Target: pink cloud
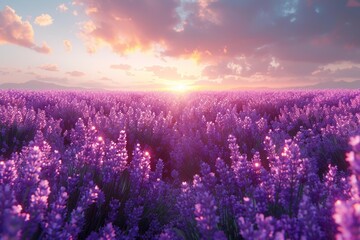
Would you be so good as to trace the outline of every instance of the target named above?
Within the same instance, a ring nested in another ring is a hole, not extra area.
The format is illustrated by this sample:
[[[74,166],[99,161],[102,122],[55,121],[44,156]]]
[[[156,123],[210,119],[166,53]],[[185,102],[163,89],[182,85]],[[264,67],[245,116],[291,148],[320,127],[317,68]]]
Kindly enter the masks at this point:
[[[182,76],[180,75],[175,67],[165,67],[157,65],[153,65],[155,66],[147,67],[146,70],[153,73],[154,75],[155,76],[162,79],[173,80],[177,80],[182,78]]]
[[[77,0],[83,4],[83,10],[88,14],[88,21],[83,25],[82,34],[89,53],[93,53],[102,47],[111,47],[114,52],[124,55],[135,50],[146,51],[153,51],[158,57],[191,58],[204,67],[201,76],[206,80],[218,81],[222,79],[235,84],[237,80],[248,79],[259,82],[278,78],[278,82],[293,79],[304,79],[304,81],[314,81],[315,77],[311,74],[320,66],[339,61],[348,61],[360,63],[360,32],[357,27],[360,21],[360,14],[349,6],[357,6],[360,0],[340,1],[308,1],[246,0],[232,1],[210,0],[187,1],[171,0],[160,0],[156,1],[140,0],[136,2],[130,1],[117,1]],[[163,79],[181,79],[185,78],[175,68],[169,67],[153,66],[146,69],[157,77]],[[351,71],[356,73],[357,69]]]
[[[59,69],[57,65],[55,64],[46,64],[39,66],[39,69],[43,69],[42,70],[55,72],[59,71]]]
[[[358,64],[350,62],[334,62],[336,63],[329,64],[322,66],[320,66],[314,71],[312,73],[313,76],[322,77],[332,79],[350,79],[354,80],[355,79],[359,79],[360,73],[360,64]]]
[[[48,14],[41,14],[41,15],[36,17],[34,21],[34,23],[40,26],[48,26],[52,24],[53,22],[53,18]]]
[[[1,70],[0,71],[0,75],[8,75],[9,73],[9,72]]]
[[[193,80],[197,78],[196,76],[188,75],[183,75],[179,73],[177,68],[175,67],[168,67],[156,65],[153,66],[147,67],[146,66],[145,70],[153,73],[153,75],[161,79],[172,80]]]
[[[36,45],[34,42],[34,33],[33,29],[31,25],[28,21],[22,21],[22,18],[16,14],[15,10],[14,10],[7,5],[4,10],[0,12],[0,44],[6,44],[8,43],[13,44],[31,49],[41,53],[50,53],[51,51],[50,47],[45,43],[41,46]]]
[[[66,72],[67,75],[74,77],[82,77],[86,75],[84,72],[76,71],[72,71],[70,72]]]
[[[110,45],[114,51],[121,54],[126,53],[135,49],[146,50],[151,49],[153,45],[161,43],[168,32],[173,32],[172,28],[177,24],[179,18],[176,13],[177,0],[167,0],[153,1],[141,0],[136,2],[130,1],[96,1],[92,0],[88,1],[80,0],[78,2],[85,4],[85,10],[91,19],[83,29],[83,33],[89,52],[93,52],[103,45]]]
[[[299,1],[287,2],[271,0],[264,2],[260,0],[246,1],[229,1],[211,0],[189,1],[168,0],[152,1],[142,0],[137,2],[127,1],[111,1],[79,0],[87,10],[90,21],[84,33],[88,48],[93,52],[102,46],[108,45],[117,53],[124,54],[135,49],[142,50],[148,50],[160,45],[161,49],[160,54],[167,56],[193,58],[199,61],[209,63],[232,59],[242,56],[249,56],[265,57],[274,56],[282,60],[329,62],[336,60],[346,59],[350,56],[360,61],[360,57],[355,57],[354,48],[359,54],[360,38],[360,31],[353,30],[360,20],[360,15],[348,8],[346,1],[317,1],[311,4],[306,1]],[[327,45],[320,48],[315,42],[321,38],[326,41]],[[319,52],[326,53],[326,58],[322,56]],[[358,1],[350,0],[351,5]]]
[[[60,4],[57,8],[60,12],[66,12],[68,10],[68,6],[67,8],[66,4],[62,3],[64,4]]]
[[[360,7],[360,2],[356,0],[348,0],[347,5],[349,7]]]
[[[47,54],[51,53],[52,50],[51,49],[47,44],[45,41],[42,45],[43,46],[34,46],[33,49],[38,52],[41,53]]]
[[[230,59],[221,61],[205,66],[202,72],[202,76],[211,79],[221,79],[225,77],[252,77],[257,76],[260,74],[265,76],[268,75],[278,75],[283,69],[282,63],[281,63],[274,57],[260,57],[262,58],[254,57],[247,57],[243,56],[234,59]]]
[[[234,74],[232,69],[229,68],[226,63],[220,63],[216,65],[209,65],[205,67],[204,68],[202,71],[202,76],[206,77],[210,79],[216,79],[221,78],[227,75],[232,75]]]
[[[87,8],[85,11],[86,14],[89,15],[94,14],[92,13],[97,13],[98,9],[95,7],[89,7],[91,8]]]
[[[72,45],[70,41],[68,40],[64,40],[63,42],[65,49],[66,52],[71,52],[72,50]]]
[[[103,77],[99,80],[106,81],[110,81],[113,80],[107,77]]]
[[[131,69],[131,66],[127,64],[119,64],[117,65],[111,65],[110,68],[113,69],[122,70],[126,71]]]
[[[22,73],[23,71],[19,69],[15,68],[8,68],[0,67],[0,75],[6,75],[18,73]]]

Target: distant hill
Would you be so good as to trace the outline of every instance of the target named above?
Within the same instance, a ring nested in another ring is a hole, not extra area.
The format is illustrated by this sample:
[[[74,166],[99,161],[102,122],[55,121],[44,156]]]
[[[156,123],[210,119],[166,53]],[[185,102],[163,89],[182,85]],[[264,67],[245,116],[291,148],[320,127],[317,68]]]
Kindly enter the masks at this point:
[[[0,84],[0,89],[9,90],[7,89],[22,90],[96,90],[94,89],[83,88],[77,87],[68,87],[52,83],[49,83],[35,80],[31,80],[23,83],[8,83]]]
[[[338,89],[359,89],[360,91],[360,80],[356,80],[358,81],[348,82],[342,81],[336,82],[332,82],[320,83],[312,85],[297,87],[274,88],[268,87],[264,87],[244,88],[245,87],[232,89],[233,90],[238,91],[236,90],[264,91],[272,91],[281,90],[279,91],[288,90],[317,90]]]
[[[316,90],[325,89],[360,89],[360,80],[356,81],[350,82],[341,81],[337,82],[335,82],[320,83],[313,85],[301,87],[294,88],[297,89],[312,89]]]

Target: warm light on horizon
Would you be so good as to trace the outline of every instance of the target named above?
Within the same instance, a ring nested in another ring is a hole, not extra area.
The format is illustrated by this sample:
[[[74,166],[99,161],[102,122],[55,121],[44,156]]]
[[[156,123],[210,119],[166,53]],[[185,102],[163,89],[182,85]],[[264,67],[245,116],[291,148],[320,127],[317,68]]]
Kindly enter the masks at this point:
[[[180,93],[187,92],[193,90],[189,85],[183,84],[175,84],[168,89],[171,91]]]

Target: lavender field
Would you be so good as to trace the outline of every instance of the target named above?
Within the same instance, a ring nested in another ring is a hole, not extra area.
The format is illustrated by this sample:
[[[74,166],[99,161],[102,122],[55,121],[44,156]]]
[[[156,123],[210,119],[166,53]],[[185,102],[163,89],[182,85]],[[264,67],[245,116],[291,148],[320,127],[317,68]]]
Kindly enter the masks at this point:
[[[239,239],[360,239],[360,91],[343,91],[238,92],[173,94],[169,93],[71,92],[51,91],[43,92],[1,91],[0,97],[0,239]]]

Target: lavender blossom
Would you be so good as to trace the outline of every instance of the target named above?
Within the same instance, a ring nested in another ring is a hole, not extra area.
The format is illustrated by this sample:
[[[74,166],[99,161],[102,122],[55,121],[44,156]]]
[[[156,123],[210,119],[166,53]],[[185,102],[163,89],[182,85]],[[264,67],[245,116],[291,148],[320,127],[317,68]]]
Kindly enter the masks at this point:
[[[335,222],[339,225],[338,229],[340,233],[337,235],[337,239],[351,240],[352,239],[359,239],[360,237],[360,228],[359,230],[360,222],[360,201],[356,200],[352,200],[348,201],[337,201],[335,205],[335,214],[333,215]]]
[[[203,239],[213,239],[214,235],[217,231],[217,226],[219,222],[219,218],[216,211],[217,211],[217,207],[215,202],[215,198],[208,192],[203,190],[199,190],[199,192],[197,193],[194,213],[195,219],[197,223],[197,226],[201,235]]]
[[[181,240],[182,238],[176,234],[173,230],[169,229],[165,229],[160,235],[158,239],[161,240]]]
[[[50,190],[49,183],[47,180],[41,180],[39,183],[37,188],[35,192],[30,198],[29,212],[30,214],[30,221],[26,224],[28,225],[26,233],[28,237],[32,236],[37,230],[38,224],[41,224],[43,228],[45,226],[44,222],[46,214],[48,207],[48,198],[50,194]]]
[[[360,135],[350,139],[350,143],[353,151],[348,154],[347,160],[349,161],[351,170],[352,170],[352,175],[350,179],[352,198],[346,201],[337,200],[335,206],[335,212],[333,216],[335,222],[339,225],[338,229],[340,233],[337,236],[338,239],[346,239],[344,240],[352,239],[356,239],[360,238],[360,202],[359,185],[360,187],[359,179],[360,167],[359,169],[360,156],[359,158],[360,148]]]
[[[95,203],[102,194],[102,193],[96,185],[92,182],[90,182],[88,188],[86,188],[76,208],[72,211],[70,216],[70,220],[65,226],[63,233],[65,238],[71,237],[76,238],[82,230],[83,227],[85,223],[84,215],[84,211],[92,204]]]
[[[279,233],[275,233],[275,229],[274,224],[275,220],[271,217],[267,217],[265,218],[263,214],[257,214],[256,216],[256,220],[254,224],[251,224],[251,222],[247,221],[242,217],[238,218],[238,223],[241,235],[244,239],[279,239]]]
[[[64,187],[61,187],[57,199],[52,203],[50,207],[51,209],[46,222],[45,227],[46,236],[50,239],[54,239],[61,235],[62,233],[61,229],[62,230],[64,226],[65,223],[66,205],[68,199],[68,195]]]
[[[99,238],[97,239],[102,240],[109,240],[116,239],[116,232],[114,228],[113,227],[112,223],[108,223],[107,225],[103,227],[100,231]]]
[[[10,208],[8,208],[4,210],[4,214],[6,217],[2,223],[2,226],[0,236],[3,239],[17,239],[22,238],[25,225],[25,223],[29,221],[30,219],[30,215],[25,213],[22,213],[22,209],[23,210],[21,205],[14,205]]]

